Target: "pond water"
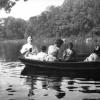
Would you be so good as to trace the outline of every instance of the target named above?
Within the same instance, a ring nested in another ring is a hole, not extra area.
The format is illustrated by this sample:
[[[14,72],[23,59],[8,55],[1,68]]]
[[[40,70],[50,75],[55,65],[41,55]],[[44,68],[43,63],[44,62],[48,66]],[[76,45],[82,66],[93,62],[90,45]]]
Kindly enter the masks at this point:
[[[44,71],[32,69],[29,67],[26,68],[22,63],[18,62],[2,62],[1,60],[0,65],[0,100],[100,100],[100,77],[99,71],[95,72],[96,71],[78,72],[66,71],[62,72],[54,71]]]

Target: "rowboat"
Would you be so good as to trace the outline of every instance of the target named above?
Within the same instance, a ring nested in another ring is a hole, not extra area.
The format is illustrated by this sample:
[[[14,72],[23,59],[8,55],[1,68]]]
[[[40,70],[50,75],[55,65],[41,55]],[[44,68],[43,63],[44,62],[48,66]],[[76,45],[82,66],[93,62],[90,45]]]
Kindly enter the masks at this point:
[[[26,67],[30,67],[38,69],[47,69],[51,70],[49,69],[54,70],[92,70],[96,69],[96,70],[100,69],[100,61],[91,62],[77,61],[73,62],[61,61],[52,62],[46,61],[42,61],[30,59],[26,59],[22,57],[20,57],[19,60],[24,64],[25,64]]]

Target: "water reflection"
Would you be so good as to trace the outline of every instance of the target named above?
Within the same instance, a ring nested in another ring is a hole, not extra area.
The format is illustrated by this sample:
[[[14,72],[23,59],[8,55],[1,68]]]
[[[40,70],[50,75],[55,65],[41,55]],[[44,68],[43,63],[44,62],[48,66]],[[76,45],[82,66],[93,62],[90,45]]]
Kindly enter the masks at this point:
[[[4,63],[0,63],[0,100],[61,100],[59,99],[64,100],[100,100],[100,75],[99,71],[63,71],[59,71],[51,70],[53,71],[47,70],[35,69],[28,67],[30,66],[25,67],[22,63],[18,62],[2,62]]]
[[[24,67],[24,65],[19,62],[0,62],[0,100],[25,100],[26,97],[27,99],[26,93],[29,91],[26,89],[29,89],[24,87],[28,87],[24,85],[23,87],[23,83],[27,81],[24,80],[26,80],[24,76],[22,79],[21,75],[21,71]]]
[[[27,75],[26,82],[30,87],[28,95],[30,99],[31,100],[39,99],[56,100],[62,99],[64,100],[68,99],[69,100],[95,100],[100,99],[99,92],[100,94],[100,77],[98,77],[99,73],[96,73],[99,71],[76,72],[69,71],[67,72],[61,72],[49,71],[44,71],[40,69],[37,70],[32,68],[27,67],[22,71],[22,75]]]

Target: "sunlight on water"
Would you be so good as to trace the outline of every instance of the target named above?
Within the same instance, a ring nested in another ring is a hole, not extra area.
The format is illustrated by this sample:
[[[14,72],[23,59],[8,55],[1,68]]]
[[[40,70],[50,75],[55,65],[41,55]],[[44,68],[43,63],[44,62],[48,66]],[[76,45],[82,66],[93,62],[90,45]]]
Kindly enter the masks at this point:
[[[96,74],[92,73],[88,73],[81,74],[74,72],[66,72],[65,74],[54,72],[52,71],[51,73],[50,71],[44,72],[41,73],[41,70],[34,70],[29,68],[25,68],[25,67],[22,63],[18,62],[1,62],[0,65],[0,100],[61,100],[59,99],[64,100],[100,100],[100,78],[96,76]],[[99,76],[100,74],[98,75]]]
[[[13,98],[15,98],[17,100],[18,98],[22,98],[22,99],[28,96],[26,96],[27,91],[27,87],[28,89],[27,85],[25,89],[25,85],[23,85],[25,81],[25,78],[20,78],[20,74],[21,70],[25,67],[20,65],[20,63],[12,62],[8,62],[10,63],[1,63],[0,66],[0,98],[3,100],[9,100]],[[19,64],[20,66],[18,66]]]

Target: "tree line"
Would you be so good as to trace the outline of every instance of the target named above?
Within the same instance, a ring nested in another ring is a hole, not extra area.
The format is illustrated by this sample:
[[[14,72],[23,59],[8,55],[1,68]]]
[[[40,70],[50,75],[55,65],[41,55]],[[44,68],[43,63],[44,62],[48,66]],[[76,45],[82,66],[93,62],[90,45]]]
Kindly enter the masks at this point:
[[[0,36],[4,37],[5,38],[24,38],[25,36],[30,34],[34,36],[41,37],[51,37],[49,38],[56,37],[67,37],[72,35],[77,36],[86,36],[90,35],[91,36],[95,35],[99,36],[100,34],[100,0],[65,0],[62,5],[57,7],[53,6],[48,7],[47,9],[38,16],[34,16],[32,17],[27,21],[26,21],[22,19],[16,19],[12,17],[5,18],[4,21],[4,25],[0,25]]]
[[[25,20],[21,19],[16,19],[12,17],[7,17],[9,18],[5,18],[1,19],[0,30],[0,38],[9,39],[23,39],[24,37],[24,36],[27,26],[26,22],[27,23]]]

